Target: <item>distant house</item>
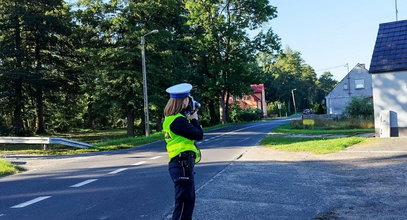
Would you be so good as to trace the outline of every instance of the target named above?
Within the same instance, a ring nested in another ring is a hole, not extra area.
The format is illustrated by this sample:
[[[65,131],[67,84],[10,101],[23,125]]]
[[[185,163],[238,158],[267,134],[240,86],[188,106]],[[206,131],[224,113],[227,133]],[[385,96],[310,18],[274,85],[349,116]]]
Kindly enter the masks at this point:
[[[230,101],[228,102],[232,104],[237,103],[241,109],[245,109],[256,108],[261,109],[264,117],[267,117],[267,104],[265,98],[265,93],[264,84],[252,84],[250,86],[253,92],[249,94],[246,94],[241,97],[233,96]]]
[[[372,57],[370,68],[370,73],[372,74],[373,90],[373,95],[375,122],[375,128],[376,136],[383,137],[388,137],[407,136],[407,20],[393,22],[380,24],[378,33]]]
[[[326,98],[327,113],[333,115],[342,115],[346,107],[351,101],[353,97],[372,97],[373,94],[372,89],[372,78],[364,64],[357,64],[336,86],[325,98]]]

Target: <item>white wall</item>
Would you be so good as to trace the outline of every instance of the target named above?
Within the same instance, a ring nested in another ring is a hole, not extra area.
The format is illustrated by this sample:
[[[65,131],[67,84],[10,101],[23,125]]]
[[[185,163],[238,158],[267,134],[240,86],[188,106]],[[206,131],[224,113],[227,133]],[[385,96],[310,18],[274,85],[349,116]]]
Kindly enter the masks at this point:
[[[392,120],[397,116],[397,121],[393,120],[390,127],[407,127],[407,71],[399,71],[397,72],[392,72],[384,73],[372,74],[373,96],[374,107],[375,121],[375,126],[377,130],[379,127],[379,119],[381,111],[392,111],[396,113],[396,115],[392,114]]]

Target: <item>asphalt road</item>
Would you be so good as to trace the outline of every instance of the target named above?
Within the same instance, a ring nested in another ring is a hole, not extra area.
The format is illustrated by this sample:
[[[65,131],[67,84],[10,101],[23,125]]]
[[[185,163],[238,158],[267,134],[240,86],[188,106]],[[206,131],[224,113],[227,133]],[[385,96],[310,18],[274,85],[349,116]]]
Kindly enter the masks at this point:
[[[12,158],[15,162],[28,166],[31,170],[19,174],[0,178],[0,220],[5,219],[42,219],[163,219],[168,218],[172,210],[173,204],[173,187],[167,169],[167,155],[164,142],[160,141],[126,150],[72,156],[32,158],[28,156]],[[278,125],[287,122],[287,120],[272,121],[247,124],[218,129],[205,133],[204,140],[199,143],[203,156],[202,160],[196,167],[196,186],[198,193],[215,178],[220,175],[224,169],[234,161],[239,158],[252,146],[256,146],[260,139]]]

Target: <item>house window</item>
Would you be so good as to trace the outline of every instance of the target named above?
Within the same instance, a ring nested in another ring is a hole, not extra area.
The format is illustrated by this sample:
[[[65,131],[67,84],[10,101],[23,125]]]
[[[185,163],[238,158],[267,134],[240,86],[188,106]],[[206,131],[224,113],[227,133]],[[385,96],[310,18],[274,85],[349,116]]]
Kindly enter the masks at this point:
[[[345,83],[343,86],[343,89],[346,90],[348,89],[348,84]]]
[[[355,80],[355,88],[358,89],[363,89],[364,87],[364,80],[362,79],[358,80]]]

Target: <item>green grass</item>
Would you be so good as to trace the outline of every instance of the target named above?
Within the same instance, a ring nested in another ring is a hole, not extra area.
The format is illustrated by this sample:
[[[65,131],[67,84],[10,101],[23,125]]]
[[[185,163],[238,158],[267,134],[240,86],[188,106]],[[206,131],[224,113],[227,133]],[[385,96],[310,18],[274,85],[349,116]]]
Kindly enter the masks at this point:
[[[330,139],[322,138],[307,138],[289,137],[272,135],[266,137],[262,140],[260,144],[266,147],[271,147],[275,149],[286,151],[306,151],[311,152],[317,154],[323,154],[334,153],[344,149],[348,147],[366,140],[366,138],[362,137],[331,138]]]
[[[300,129],[292,128],[290,124],[283,124],[272,131],[275,132],[282,133],[303,134],[316,134],[314,135],[321,134],[344,134],[353,135],[363,133],[367,133],[374,132],[374,128],[346,129],[334,129],[318,128]]]
[[[93,144],[99,148],[97,149],[107,150],[111,150],[130,148],[134,146],[137,146],[149,143],[156,141],[161,140],[165,137],[163,132],[157,132],[147,137],[143,137],[125,138],[96,143],[97,144]]]
[[[0,176],[8,175],[18,173],[18,172],[23,170],[23,169],[8,162],[4,160],[0,159]]]
[[[0,151],[0,153],[15,153],[24,154],[47,155],[62,155],[77,154],[94,152],[107,151],[113,150],[124,149],[149,143],[159,140],[163,139],[164,136],[162,132],[158,132],[153,134],[147,137],[121,138],[102,142],[94,143],[95,148],[77,149],[64,146],[60,145],[50,145],[48,149],[44,151],[40,145],[24,145],[24,149],[21,149],[21,145],[19,149],[12,148],[12,145],[8,145],[7,150]]]

